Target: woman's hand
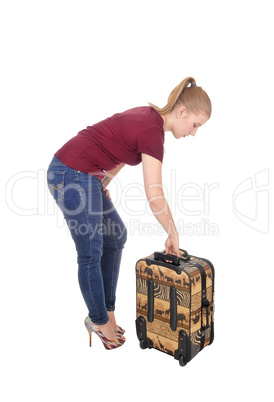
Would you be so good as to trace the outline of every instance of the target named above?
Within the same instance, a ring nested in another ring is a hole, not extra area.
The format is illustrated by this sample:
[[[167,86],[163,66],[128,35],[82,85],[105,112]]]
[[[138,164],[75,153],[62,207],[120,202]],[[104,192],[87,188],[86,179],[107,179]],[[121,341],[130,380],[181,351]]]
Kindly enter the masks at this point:
[[[102,190],[105,191],[105,195],[111,200],[110,193],[108,189],[104,186],[103,185]]]
[[[165,243],[166,253],[167,254],[173,254],[180,258],[181,255],[179,249],[179,235],[177,234],[175,235],[169,235]]]

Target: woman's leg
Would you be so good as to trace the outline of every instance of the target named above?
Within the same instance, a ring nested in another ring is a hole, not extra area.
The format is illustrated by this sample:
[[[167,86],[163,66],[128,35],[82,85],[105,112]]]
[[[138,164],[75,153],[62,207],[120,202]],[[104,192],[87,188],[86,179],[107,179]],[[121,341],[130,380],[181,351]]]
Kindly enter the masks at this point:
[[[114,315],[116,296],[116,291],[123,248],[127,238],[127,230],[122,220],[110,199],[103,193],[103,253],[101,259],[101,266],[104,285],[105,301],[106,308],[109,314],[111,324],[116,328],[116,323]]]
[[[90,318],[96,325],[103,325],[108,323],[109,319],[105,304],[105,298],[103,281],[101,267],[101,258],[103,251],[103,242],[102,227],[103,215],[102,186],[100,180],[93,176],[71,169],[64,165],[55,157],[48,170],[48,184],[50,191],[62,212],[69,228],[77,250],[78,272],[79,283],[83,297],[88,308]]]
[[[65,217],[77,250],[78,274],[79,283],[82,294],[88,308],[90,318],[96,325],[105,325],[109,320],[105,305],[105,299],[102,274],[101,269],[101,258],[103,250],[102,222],[103,218],[103,213],[102,192],[100,180],[94,177],[78,171],[72,171],[75,176],[70,182],[74,182],[76,187],[65,191],[64,198],[64,204],[66,208]],[[79,213],[71,215],[69,211],[74,211],[79,205],[83,207]]]

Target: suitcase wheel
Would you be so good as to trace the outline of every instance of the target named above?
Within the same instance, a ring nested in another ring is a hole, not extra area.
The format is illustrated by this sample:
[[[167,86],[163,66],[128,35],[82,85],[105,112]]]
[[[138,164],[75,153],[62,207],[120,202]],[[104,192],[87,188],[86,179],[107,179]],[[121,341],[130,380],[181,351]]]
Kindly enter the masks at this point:
[[[153,342],[148,338],[140,340],[140,348],[143,349],[149,348],[150,350],[153,346]]]
[[[140,348],[142,349],[146,349],[148,347],[147,344],[147,340],[140,340]]]
[[[185,366],[187,364],[186,361],[185,357],[181,355],[179,358],[179,362],[180,366]]]

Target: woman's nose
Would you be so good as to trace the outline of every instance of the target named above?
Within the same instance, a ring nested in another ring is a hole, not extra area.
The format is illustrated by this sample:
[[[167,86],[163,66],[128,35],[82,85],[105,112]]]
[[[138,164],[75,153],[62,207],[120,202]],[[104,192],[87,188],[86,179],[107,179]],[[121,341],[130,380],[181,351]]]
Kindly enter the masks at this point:
[[[196,129],[192,130],[189,134],[193,136],[195,136],[197,131],[197,127]]]

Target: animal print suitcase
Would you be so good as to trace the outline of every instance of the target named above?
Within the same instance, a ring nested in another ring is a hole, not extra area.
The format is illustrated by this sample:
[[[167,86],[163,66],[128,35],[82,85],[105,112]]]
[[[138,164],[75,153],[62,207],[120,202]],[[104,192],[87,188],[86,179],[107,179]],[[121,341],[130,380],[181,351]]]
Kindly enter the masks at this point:
[[[136,324],[137,335],[142,349],[153,348],[166,353],[178,360],[180,365],[184,366],[206,346],[212,344],[214,337],[214,267],[210,261],[190,255],[184,250],[180,249],[181,258],[176,256],[163,252],[156,252],[137,261],[136,266],[137,313]]]

